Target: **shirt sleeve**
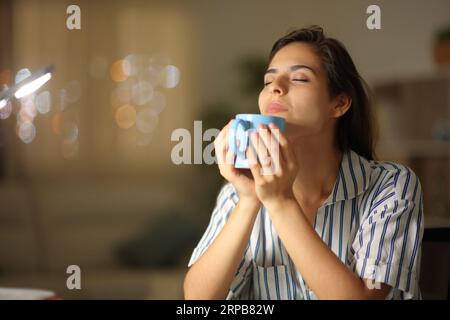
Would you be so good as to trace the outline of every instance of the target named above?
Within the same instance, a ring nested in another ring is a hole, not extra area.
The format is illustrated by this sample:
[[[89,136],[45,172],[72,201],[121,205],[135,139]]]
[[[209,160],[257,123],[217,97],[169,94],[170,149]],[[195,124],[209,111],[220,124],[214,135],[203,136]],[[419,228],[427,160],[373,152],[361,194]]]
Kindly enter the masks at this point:
[[[216,238],[229,218],[239,199],[237,192],[231,183],[228,183],[223,186],[218,196],[215,207],[212,213],[211,218],[205,232],[193,252],[187,267],[191,267],[206,251]],[[227,300],[240,299],[249,299],[250,290],[249,285],[249,281],[252,271],[252,258],[250,245],[248,244],[235,276],[231,284],[229,293],[226,298]]]
[[[354,254],[353,269],[360,277],[373,280],[373,289],[377,289],[377,283],[384,283],[392,287],[386,299],[420,299],[419,281],[422,237],[423,237],[423,200],[420,181],[411,169],[400,165],[397,171],[395,171],[375,190],[369,213],[364,219],[356,235],[352,248]]]

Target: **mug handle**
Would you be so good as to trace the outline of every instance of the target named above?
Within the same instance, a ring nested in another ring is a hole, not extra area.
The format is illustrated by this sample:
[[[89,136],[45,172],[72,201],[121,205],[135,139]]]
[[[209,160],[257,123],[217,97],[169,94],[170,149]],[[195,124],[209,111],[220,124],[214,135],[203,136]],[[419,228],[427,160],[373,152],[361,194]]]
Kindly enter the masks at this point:
[[[229,143],[230,147],[234,154],[235,153],[239,152],[241,153],[245,153],[247,147],[248,141],[248,131],[250,128],[250,126],[248,122],[244,120],[238,118],[233,120],[231,127],[229,138]],[[243,137],[243,141],[240,141],[239,147],[236,147],[236,133],[240,125],[241,127],[242,125],[244,132]]]

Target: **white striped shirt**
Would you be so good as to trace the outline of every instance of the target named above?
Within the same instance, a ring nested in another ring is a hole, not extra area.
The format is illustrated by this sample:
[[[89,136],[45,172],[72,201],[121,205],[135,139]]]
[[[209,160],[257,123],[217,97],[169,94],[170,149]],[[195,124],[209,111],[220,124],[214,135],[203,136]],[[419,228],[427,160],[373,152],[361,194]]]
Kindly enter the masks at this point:
[[[421,245],[424,227],[422,193],[419,180],[412,170],[405,166],[389,162],[369,161],[349,149],[343,156],[338,176],[331,194],[318,210],[314,224],[314,230],[343,263],[361,278],[374,279],[374,284],[381,282],[392,286],[386,299],[422,299],[418,284],[420,271]],[[302,276],[296,269],[277,233],[265,208],[260,208],[246,249],[226,299],[317,299],[314,293],[307,285]],[[218,235],[239,200],[238,193],[229,182],[221,189],[207,229],[194,251],[189,262],[189,267],[204,253]]]

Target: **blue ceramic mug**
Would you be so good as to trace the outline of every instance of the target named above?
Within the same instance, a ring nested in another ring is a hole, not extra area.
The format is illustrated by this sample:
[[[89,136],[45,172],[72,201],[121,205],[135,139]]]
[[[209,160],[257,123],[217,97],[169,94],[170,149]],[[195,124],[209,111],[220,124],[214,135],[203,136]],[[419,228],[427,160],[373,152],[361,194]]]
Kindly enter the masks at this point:
[[[246,155],[246,150],[250,143],[250,134],[256,131],[259,125],[264,125],[268,126],[270,123],[274,123],[279,128],[281,132],[285,132],[285,119],[280,117],[257,114],[238,114],[232,122],[230,129],[228,142],[230,148],[236,156],[234,166],[236,168],[249,168],[249,164]],[[237,140],[239,140],[239,146],[237,146]]]

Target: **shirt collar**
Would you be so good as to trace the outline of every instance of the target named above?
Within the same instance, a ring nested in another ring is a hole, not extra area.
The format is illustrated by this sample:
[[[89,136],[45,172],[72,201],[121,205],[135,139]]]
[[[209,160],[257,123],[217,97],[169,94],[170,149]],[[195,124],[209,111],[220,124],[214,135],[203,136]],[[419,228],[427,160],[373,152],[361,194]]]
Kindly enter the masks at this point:
[[[339,201],[353,199],[368,189],[370,181],[371,173],[372,169],[369,161],[352,150],[349,149],[343,153],[343,155],[339,171],[338,176],[334,185],[333,190],[323,205],[323,206],[335,203]]]

